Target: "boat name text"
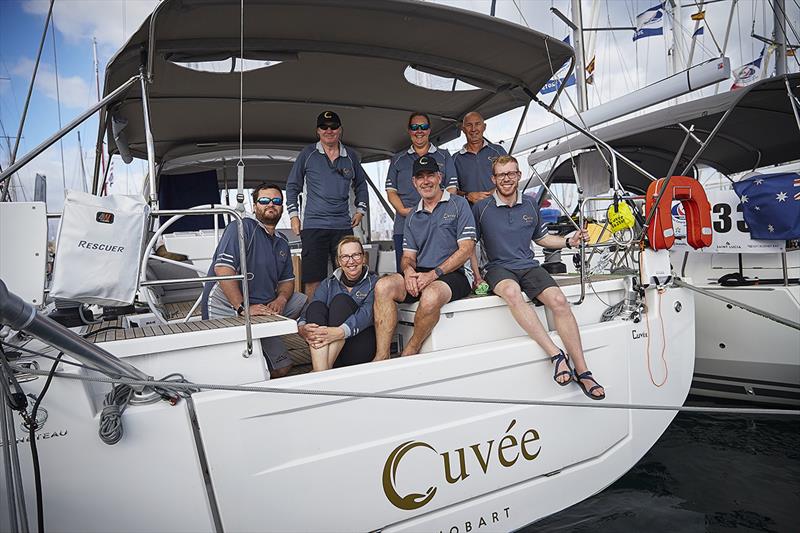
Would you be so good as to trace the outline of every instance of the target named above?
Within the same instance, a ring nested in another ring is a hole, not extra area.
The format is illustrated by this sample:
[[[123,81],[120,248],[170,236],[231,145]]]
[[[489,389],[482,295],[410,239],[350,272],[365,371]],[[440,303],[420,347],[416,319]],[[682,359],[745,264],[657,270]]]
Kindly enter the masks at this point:
[[[645,332],[638,332],[636,329],[632,330],[632,338],[634,339],[647,338],[649,333]]]
[[[511,433],[517,421],[513,419],[499,440],[493,439],[451,451],[440,452],[428,443],[420,441],[408,441],[396,447],[389,455],[384,465],[382,480],[384,492],[388,500],[398,509],[411,510],[421,508],[432,500],[439,487],[435,485],[430,486],[423,492],[411,492],[403,496],[398,493],[396,485],[397,473],[400,465],[407,453],[416,448],[427,449],[442,457],[442,479],[450,485],[463,481],[471,475],[488,475],[491,465],[496,463],[502,468],[509,468],[520,462],[536,460],[542,448],[538,443],[540,436],[537,430],[529,428],[517,436]]]

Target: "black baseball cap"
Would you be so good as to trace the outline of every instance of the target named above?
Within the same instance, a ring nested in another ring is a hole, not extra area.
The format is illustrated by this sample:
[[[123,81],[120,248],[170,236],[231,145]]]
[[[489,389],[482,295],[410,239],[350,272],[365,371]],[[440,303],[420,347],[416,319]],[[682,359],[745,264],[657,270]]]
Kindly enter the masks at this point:
[[[333,124],[331,125],[341,126],[341,121],[337,113],[327,110],[329,111],[324,111],[318,115],[317,120],[317,127],[327,124]]]
[[[438,164],[434,158],[427,155],[423,155],[414,162],[413,167],[413,175],[415,176],[423,171],[438,172],[439,168]]]

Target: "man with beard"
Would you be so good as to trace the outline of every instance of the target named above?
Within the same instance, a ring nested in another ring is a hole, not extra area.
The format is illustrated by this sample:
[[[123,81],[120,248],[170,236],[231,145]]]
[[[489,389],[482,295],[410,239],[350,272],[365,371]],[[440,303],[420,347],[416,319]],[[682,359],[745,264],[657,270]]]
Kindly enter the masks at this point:
[[[538,207],[533,200],[519,192],[520,173],[517,160],[513,156],[502,155],[493,162],[491,179],[496,188],[493,194],[473,206],[478,239],[482,241],[488,261],[485,278],[494,293],[506,301],[514,318],[532,339],[549,355],[554,367],[554,379],[558,385],[565,386],[574,380],[586,396],[594,400],[605,399],[604,388],[595,380],[588,368],[583,352],[578,326],[569,304],[560,288],[547,271],[540,267],[531,249],[532,240],[542,247],[552,249],[571,248],[588,239],[588,231],[574,232],[567,238],[549,234],[545,225],[540,220]],[[536,299],[552,312],[556,329],[566,349],[566,353],[556,345],[530,305],[522,297],[522,290],[532,301]]]
[[[263,182],[252,191],[254,218],[244,218],[243,223],[248,278],[249,312],[251,316],[270,315],[279,315],[295,319],[299,316],[306,301],[305,295],[294,292],[294,276],[289,245],[287,239],[275,230],[283,211],[283,195],[281,189]],[[203,296],[202,313],[204,320],[244,315],[244,306],[240,280],[222,280],[206,283]],[[238,224],[234,222],[227,226],[216,249],[208,275],[223,276],[241,274]],[[267,360],[272,378],[285,376],[291,368],[292,364],[285,346],[279,338],[266,338],[261,340],[262,350]]]

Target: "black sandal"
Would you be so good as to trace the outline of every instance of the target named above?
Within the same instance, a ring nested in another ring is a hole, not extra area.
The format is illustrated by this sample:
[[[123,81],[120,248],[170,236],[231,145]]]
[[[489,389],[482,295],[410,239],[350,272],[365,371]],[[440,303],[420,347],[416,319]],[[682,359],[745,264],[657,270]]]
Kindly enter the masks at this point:
[[[573,376],[574,372],[570,364],[568,356],[561,349],[558,354],[550,357],[551,362],[555,363],[555,367],[553,379],[559,386],[565,386],[573,381]],[[566,364],[568,370],[560,371],[559,373],[558,369],[562,361]],[[563,375],[568,375],[570,378],[562,382],[557,379],[557,378]]]
[[[576,376],[576,381],[579,386],[583,392],[588,397],[593,400],[603,400],[606,396],[604,392],[600,395],[593,395],[592,392],[597,389],[603,388],[592,376],[592,371],[587,371]],[[596,384],[587,390],[586,386],[582,382],[583,379],[588,379]]]

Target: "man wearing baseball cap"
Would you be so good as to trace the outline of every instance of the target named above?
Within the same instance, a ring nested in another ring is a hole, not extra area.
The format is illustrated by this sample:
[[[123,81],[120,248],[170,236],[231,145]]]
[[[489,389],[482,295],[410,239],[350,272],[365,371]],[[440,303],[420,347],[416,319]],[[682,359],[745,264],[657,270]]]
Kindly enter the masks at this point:
[[[319,141],[304,148],[298,156],[287,179],[287,208],[293,232],[301,236],[302,248],[302,280],[305,285],[304,292],[310,299],[321,280],[327,277],[329,260],[335,265],[336,246],[342,237],[353,234],[352,228],[359,225],[368,208],[367,176],[361,165],[359,153],[341,143],[342,123],[337,113],[329,110],[319,114],[316,121]],[[355,215],[350,216],[349,196],[351,188],[355,194]],[[298,202],[298,194],[303,193],[302,207]]]
[[[468,203],[464,198],[440,189],[442,175],[436,160],[427,154],[416,160],[413,166],[413,183],[422,199],[406,218],[403,236],[403,252],[400,274],[392,274],[379,279],[375,289],[374,316],[377,346],[375,360],[388,359],[392,334],[397,324],[397,303],[419,302],[415,315],[413,335],[405,345],[401,355],[413,355],[417,353],[439,319],[442,306],[451,301],[466,297],[470,292],[470,283],[464,271],[464,265],[474,248],[476,236],[474,219]]]

